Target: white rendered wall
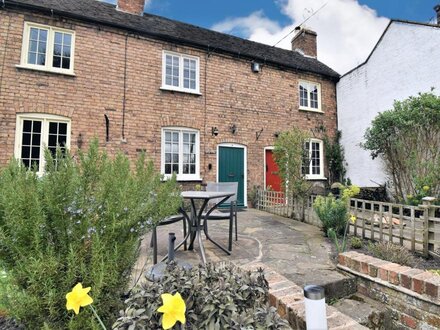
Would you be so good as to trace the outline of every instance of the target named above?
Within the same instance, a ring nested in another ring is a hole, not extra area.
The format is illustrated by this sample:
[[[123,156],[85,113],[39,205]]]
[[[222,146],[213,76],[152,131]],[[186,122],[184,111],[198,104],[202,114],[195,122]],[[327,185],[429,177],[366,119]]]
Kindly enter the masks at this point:
[[[363,150],[359,145],[363,140],[364,133],[378,113],[392,108],[394,100],[402,100],[416,95],[420,92],[429,92],[433,86],[436,94],[440,94],[440,28],[399,22],[392,22],[387,32],[370,58],[368,62],[342,78],[337,86],[338,112],[338,122],[339,128],[342,132],[342,143],[345,149],[345,156],[347,163],[347,175],[353,183],[363,187],[371,187],[384,184],[388,179],[380,159],[372,160],[368,151]]]

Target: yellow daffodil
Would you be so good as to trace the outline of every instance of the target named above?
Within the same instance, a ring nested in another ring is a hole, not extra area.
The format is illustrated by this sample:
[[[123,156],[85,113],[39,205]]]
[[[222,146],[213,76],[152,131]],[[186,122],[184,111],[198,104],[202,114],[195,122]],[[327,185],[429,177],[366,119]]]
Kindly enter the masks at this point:
[[[351,214],[350,221],[353,223],[355,223],[356,219],[357,219],[356,216],[352,215]]]
[[[169,329],[173,327],[177,321],[182,322],[180,323],[185,324],[186,320],[185,315],[186,310],[186,306],[184,301],[178,291],[174,296],[168,293],[162,294],[161,297],[163,301],[163,306],[159,307],[157,311],[163,313],[162,322],[162,326],[164,330]]]
[[[426,185],[424,187],[423,185],[423,189],[426,193],[426,191],[429,191],[430,187]]]
[[[79,313],[80,307],[84,307],[89,305],[93,303],[93,300],[88,294],[91,288],[90,287],[84,288],[83,288],[81,283],[78,283],[72,290],[71,292],[67,293],[66,298],[67,302],[65,307],[69,310],[73,309],[76,315],[77,314]]]

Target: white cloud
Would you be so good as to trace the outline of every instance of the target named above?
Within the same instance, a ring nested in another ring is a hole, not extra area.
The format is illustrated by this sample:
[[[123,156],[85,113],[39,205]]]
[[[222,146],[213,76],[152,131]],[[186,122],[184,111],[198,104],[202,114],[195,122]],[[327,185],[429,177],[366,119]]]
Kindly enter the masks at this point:
[[[265,17],[263,11],[257,11],[245,17],[228,18],[212,27],[215,30],[227,33],[238,33],[251,40],[273,45],[323,5],[328,4],[306,22],[305,26],[317,32],[318,36],[318,59],[325,63],[340,73],[344,73],[363,62],[371,51],[389,21],[386,17],[379,17],[375,11],[364,5],[360,5],[357,0],[275,0],[280,6],[282,13],[290,18],[291,23],[286,26],[280,26],[277,22]],[[291,48],[290,42],[293,34],[280,43],[278,47],[289,49]]]

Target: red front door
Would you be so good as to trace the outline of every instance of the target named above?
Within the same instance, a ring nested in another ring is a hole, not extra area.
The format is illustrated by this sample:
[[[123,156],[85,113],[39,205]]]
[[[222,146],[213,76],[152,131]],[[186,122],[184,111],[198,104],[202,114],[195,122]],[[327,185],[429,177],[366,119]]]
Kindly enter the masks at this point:
[[[275,191],[282,191],[281,179],[278,175],[278,166],[274,159],[272,150],[266,150],[265,155],[266,165],[265,174],[266,172],[265,188],[268,189]]]

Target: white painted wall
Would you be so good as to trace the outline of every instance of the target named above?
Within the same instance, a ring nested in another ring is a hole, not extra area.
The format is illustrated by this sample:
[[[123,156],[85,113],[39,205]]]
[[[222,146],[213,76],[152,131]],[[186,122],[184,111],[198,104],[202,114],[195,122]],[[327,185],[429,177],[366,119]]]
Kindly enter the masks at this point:
[[[440,95],[440,27],[434,27],[393,21],[368,62],[347,75],[343,76],[337,86],[338,112],[338,122],[339,128],[342,132],[342,143],[345,149],[345,155],[347,163],[347,175],[353,183],[365,187],[373,187],[384,183],[388,180],[380,159],[371,160],[370,153],[362,149],[359,145],[363,140],[364,133],[378,113],[392,108],[394,100],[402,100],[416,95],[420,92],[429,92],[432,86],[437,90],[433,91]]]

